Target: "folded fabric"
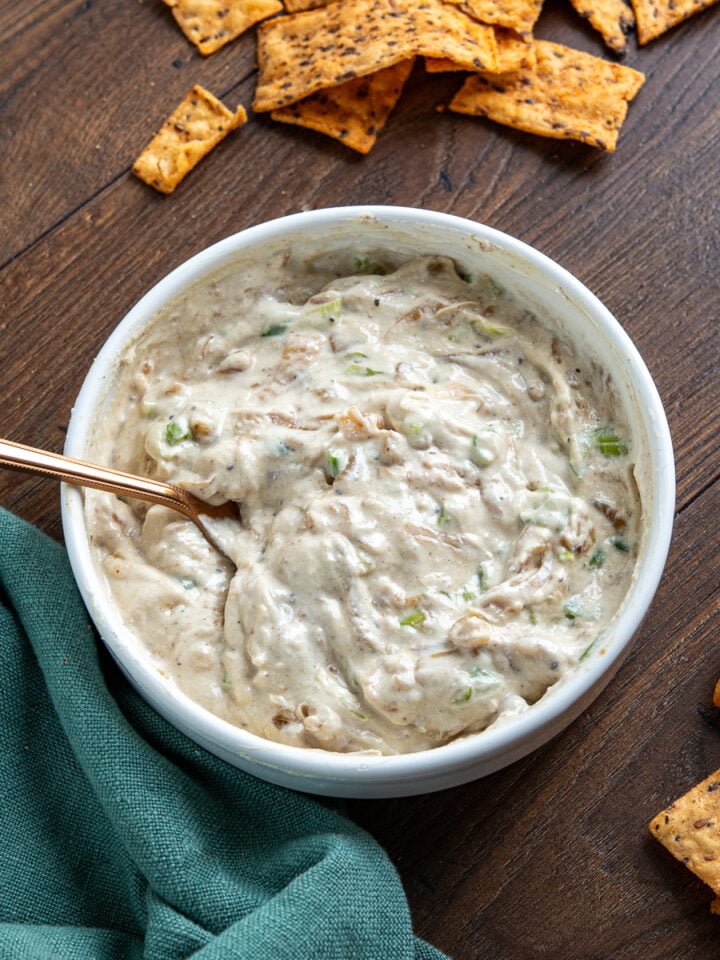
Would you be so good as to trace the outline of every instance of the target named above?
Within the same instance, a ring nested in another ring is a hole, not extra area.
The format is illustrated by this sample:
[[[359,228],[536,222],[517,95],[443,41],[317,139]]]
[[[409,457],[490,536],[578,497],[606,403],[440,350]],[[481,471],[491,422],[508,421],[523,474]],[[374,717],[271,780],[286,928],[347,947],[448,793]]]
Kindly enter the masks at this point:
[[[414,935],[404,890],[390,861],[373,839],[328,804],[263,782],[211,756],[164,721],[133,692],[97,640],[73,580],[64,549],[31,526],[0,509],[0,795],[0,956],[19,960],[136,960],[175,960],[192,957],[201,960],[293,960],[298,957],[319,960],[438,960],[444,955]]]

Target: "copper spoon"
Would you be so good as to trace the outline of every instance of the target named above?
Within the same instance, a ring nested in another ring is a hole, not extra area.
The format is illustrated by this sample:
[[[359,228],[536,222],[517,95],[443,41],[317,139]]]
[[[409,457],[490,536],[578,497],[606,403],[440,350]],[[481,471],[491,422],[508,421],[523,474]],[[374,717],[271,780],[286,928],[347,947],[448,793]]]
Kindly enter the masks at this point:
[[[223,554],[227,555],[208,526],[207,519],[239,519],[238,505],[232,500],[217,506],[206,503],[180,487],[156,480],[135,475],[6,440],[0,438],[0,466],[51,477],[71,483],[95,488],[163,505],[183,514],[195,523],[209,542]]]

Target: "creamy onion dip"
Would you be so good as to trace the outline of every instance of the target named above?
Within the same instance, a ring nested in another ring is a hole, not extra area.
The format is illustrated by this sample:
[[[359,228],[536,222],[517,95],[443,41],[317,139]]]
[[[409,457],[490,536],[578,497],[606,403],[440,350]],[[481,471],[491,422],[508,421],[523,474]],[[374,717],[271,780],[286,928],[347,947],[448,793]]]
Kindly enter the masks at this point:
[[[527,709],[578,666],[612,621],[633,578],[641,523],[633,438],[606,372],[486,275],[468,276],[450,259],[432,255],[401,262],[387,254],[344,254],[308,262],[288,250],[260,264],[227,267],[167,306],[119,358],[116,377],[93,431],[92,456],[120,468],[169,480],[212,502],[238,501],[242,520],[222,522],[221,538],[232,563],[214,550],[190,521],[167,509],[88,490],[85,511],[94,556],[126,625],[143,642],[160,671],[209,711],[266,739],[304,747],[392,754],[426,749],[499,723]]]

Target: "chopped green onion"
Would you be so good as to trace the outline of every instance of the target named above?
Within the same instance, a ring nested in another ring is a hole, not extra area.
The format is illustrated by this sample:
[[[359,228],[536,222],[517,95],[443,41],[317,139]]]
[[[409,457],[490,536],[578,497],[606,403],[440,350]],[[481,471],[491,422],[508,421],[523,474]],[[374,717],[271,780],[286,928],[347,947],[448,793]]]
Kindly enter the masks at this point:
[[[585,659],[593,650],[604,635],[604,631],[601,631],[592,641],[585,649],[580,656],[580,660]]]
[[[625,553],[630,553],[630,547],[627,541],[620,537],[615,537],[611,539],[612,545],[619,551]]]
[[[261,337],[272,337],[281,335],[285,333],[287,329],[287,324],[271,324],[261,333]]]
[[[476,595],[471,591],[465,589],[462,593],[462,599],[467,602],[474,600]]]
[[[424,623],[426,616],[423,611],[415,611],[404,618],[400,620],[400,625],[416,628],[420,626]]]
[[[595,434],[595,444],[600,453],[606,457],[618,457],[627,455],[628,449],[626,444],[614,431],[604,428],[599,428]]]
[[[486,317],[480,315],[472,319],[473,325],[476,332],[481,332],[488,336],[497,337],[514,333],[512,328],[504,324],[493,322]]]
[[[478,681],[487,686],[496,686],[499,682],[498,674],[479,666],[472,669],[470,675],[473,680]]]
[[[179,580],[184,589],[188,590],[195,589],[197,585],[196,581],[190,578],[179,577]]]
[[[342,298],[336,297],[335,299],[317,304],[309,303],[304,312],[305,318],[312,321],[316,321],[331,322],[340,319],[342,312]]]
[[[599,569],[603,566],[606,558],[603,550],[598,546],[593,552],[588,561],[588,566],[592,568]]]
[[[182,419],[172,420],[166,425],[165,434],[167,443],[172,446],[176,445],[185,440],[192,439],[192,432],[187,421]]]
[[[362,257],[356,257],[354,260],[354,271],[360,274],[371,275],[384,275],[387,273],[387,269],[381,264],[368,258]]]
[[[496,459],[495,454],[488,446],[483,445],[477,434],[473,434],[471,444],[471,460],[479,466],[487,466]]]
[[[582,601],[580,597],[576,595],[569,598],[563,607],[563,611],[567,619],[572,620],[576,619],[582,615]]]
[[[472,697],[473,691],[472,687],[468,687],[460,693],[453,699],[453,703],[457,704],[469,701]]]
[[[372,376],[384,374],[384,371],[378,370],[362,364],[354,363],[346,367],[346,372],[357,374],[364,376]]]
[[[346,464],[346,456],[341,452],[333,453],[332,451],[328,451],[326,469],[329,476],[333,479],[337,478],[342,472]]]
[[[441,504],[438,512],[437,523],[439,527],[445,527],[449,522],[450,518],[447,512],[446,512],[444,503]]]

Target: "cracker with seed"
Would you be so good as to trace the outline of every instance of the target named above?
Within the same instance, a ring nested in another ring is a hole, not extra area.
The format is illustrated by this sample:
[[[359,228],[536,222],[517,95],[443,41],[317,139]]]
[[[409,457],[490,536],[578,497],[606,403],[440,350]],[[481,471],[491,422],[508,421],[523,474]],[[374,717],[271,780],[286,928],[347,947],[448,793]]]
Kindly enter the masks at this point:
[[[511,75],[497,77],[476,75],[469,76],[449,105],[451,110],[470,115],[485,116],[494,121],[532,134],[564,139],[574,139],[607,151],[614,151],[620,129],[627,113],[628,105],[644,82],[644,75],[630,68],[548,41],[536,41],[534,45],[536,57],[535,67],[522,69]]]
[[[496,27],[495,32],[497,48],[497,74],[512,73],[524,67],[532,67],[535,62],[535,50],[533,45],[520,37],[512,30]],[[449,59],[425,58],[425,65],[427,72],[433,73],[459,71],[464,69]]]
[[[713,5],[718,0],[632,0],[637,24],[638,43],[645,45],[693,15]]]
[[[720,901],[720,769],[671,804],[668,808],[658,814],[649,824],[650,833],[666,847],[671,854],[702,880],[709,885]]]
[[[171,7],[174,18],[187,38],[194,44],[202,54],[209,55],[236,38],[255,24],[283,10],[283,6],[280,0],[165,0],[166,4]]]
[[[542,10],[543,0],[449,0],[449,2],[458,2],[463,9],[480,22],[501,26],[515,30],[518,34],[527,39],[532,38],[532,32]]]
[[[423,0],[422,5],[413,0],[344,0],[313,10],[277,18],[263,23],[258,30],[258,52],[259,74],[253,107],[256,112],[277,110],[321,90],[367,75],[418,55],[449,58],[467,69],[497,69],[497,45],[492,27],[478,23],[461,11],[438,0]]]
[[[366,155],[374,145],[379,134],[396,104],[413,66],[413,59],[398,63],[368,76],[355,78],[337,86],[320,91],[298,102],[271,112],[272,119],[286,123],[299,125],[336,138],[347,146]]]
[[[295,13],[317,8],[325,5],[334,0],[284,0],[284,4],[285,10],[289,13]]]
[[[608,48],[619,54],[625,53],[627,48],[627,36],[635,24],[635,17],[632,8],[627,0],[571,0],[572,5],[580,16],[587,20],[593,28],[599,32]]]
[[[164,123],[161,129],[145,148],[132,166],[132,172],[151,186],[163,193],[171,193],[191,169],[219,142],[233,129],[244,123],[248,117],[242,105],[234,113],[212,94],[200,86],[195,85]]]

